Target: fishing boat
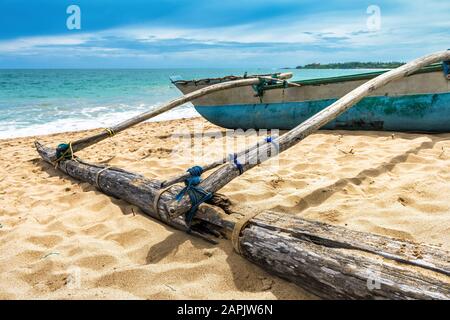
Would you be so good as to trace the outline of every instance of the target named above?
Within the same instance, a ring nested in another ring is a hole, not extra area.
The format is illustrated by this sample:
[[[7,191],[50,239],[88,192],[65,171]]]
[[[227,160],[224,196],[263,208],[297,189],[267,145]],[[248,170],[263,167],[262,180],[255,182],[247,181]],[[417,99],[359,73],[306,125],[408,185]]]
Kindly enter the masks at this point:
[[[450,49],[427,55],[372,79],[343,96],[337,101],[287,133],[273,139],[269,137],[224,159],[220,159],[201,166],[195,165],[182,174],[165,180],[149,179],[142,175],[104,164],[89,163],[77,156],[76,152],[94,145],[140,123],[188,102],[220,92],[253,85],[260,100],[267,98],[266,87],[281,83],[283,87],[267,91],[267,93],[301,87],[297,84],[288,82],[292,74],[267,75],[211,80],[207,87],[198,89],[101,131],[67,143],[61,143],[55,148],[35,142],[36,149],[43,160],[70,177],[97,187],[99,191],[137,206],[147,215],[177,229],[212,243],[218,243],[213,237],[229,238],[236,252],[255,264],[296,284],[321,298],[338,299],[450,299],[449,270],[448,252],[438,247],[348,230],[344,228],[306,220],[294,215],[270,211],[252,211],[245,215],[229,211],[230,199],[216,192],[247,171],[270,158],[258,156],[276,144],[277,150],[275,156],[298,144],[324,125],[350,109],[358,102],[377,90],[418,71],[435,62],[450,60]],[[377,274],[378,285],[374,291],[367,285],[373,281],[374,269]],[[212,171],[204,180],[200,177],[207,171]],[[242,155],[249,155],[249,160],[241,161]],[[380,258],[383,262],[383,269],[379,270]],[[206,201],[209,206],[200,207]]]
[[[388,71],[377,71],[368,73],[326,78],[296,81],[291,83],[263,81],[259,84],[229,89],[225,91],[216,92],[192,101],[195,108],[205,119],[221,127],[233,129],[281,129],[290,130],[327,107],[352,90]],[[323,129],[398,131],[411,132],[450,132],[450,61],[427,66],[414,73],[371,92],[368,96],[334,120],[325,125]],[[222,78],[194,80],[172,80],[173,84],[184,94],[218,83],[239,79],[236,75]]]

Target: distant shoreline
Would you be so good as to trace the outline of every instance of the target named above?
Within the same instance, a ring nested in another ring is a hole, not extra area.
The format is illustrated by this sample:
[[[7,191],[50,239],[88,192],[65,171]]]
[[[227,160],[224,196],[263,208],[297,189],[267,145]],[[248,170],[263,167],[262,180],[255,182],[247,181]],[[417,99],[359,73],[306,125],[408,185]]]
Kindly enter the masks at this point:
[[[399,67],[405,64],[404,62],[348,62],[344,63],[330,63],[326,64],[316,63],[307,64],[303,66],[299,66],[292,68],[281,68],[284,69],[391,69]]]

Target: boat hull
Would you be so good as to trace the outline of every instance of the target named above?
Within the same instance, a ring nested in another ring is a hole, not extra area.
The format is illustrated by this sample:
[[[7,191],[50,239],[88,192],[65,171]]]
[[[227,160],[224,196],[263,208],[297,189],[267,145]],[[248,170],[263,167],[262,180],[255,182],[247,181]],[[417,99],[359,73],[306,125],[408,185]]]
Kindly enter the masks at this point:
[[[330,78],[297,81],[297,86],[289,87],[278,85],[266,87],[261,96],[251,85],[213,93],[192,101],[196,109],[205,119],[219,126],[232,129],[291,129],[327,107],[346,94],[384,72],[380,71],[365,74]],[[450,83],[441,65],[434,65],[400,79],[391,82],[384,86],[374,90],[365,98],[322,128],[327,129],[358,130],[377,130],[415,132],[450,132]],[[206,80],[177,82],[174,84],[185,94],[210,85]]]
[[[324,126],[323,129],[358,130],[374,130],[414,132],[450,132],[450,92],[441,94],[427,94],[393,97],[370,97],[364,99],[333,121]],[[290,130],[336,101],[338,99],[327,99],[315,101],[254,104],[195,106],[196,110],[209,121],[221,127],[233,129],[281,129]]]

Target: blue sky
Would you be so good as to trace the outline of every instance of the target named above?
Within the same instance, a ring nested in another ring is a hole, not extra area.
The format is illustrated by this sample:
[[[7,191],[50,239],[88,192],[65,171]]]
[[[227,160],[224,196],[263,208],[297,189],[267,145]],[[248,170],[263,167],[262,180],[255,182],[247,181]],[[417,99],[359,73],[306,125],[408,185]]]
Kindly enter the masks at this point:
[[[194,67],[276,67],[293,66],[314,62],[332,62],[362,60],[378,61],[407,60],[434,51],[450,48],[450,1],[446,0],[319,1],[301,0],[211,0],[207,1],[199,0],[130,0],[126,1],[108,0],[37,0],[33,1],[17,0],[0,0],[0,68],[77,68]],[[67,30],[66,21],[69,16],[66,12],[68,5],[78,5],[81,10],[81,30]],[[367,22],[373,21],[374,11],[368,9],[373,4],[380,9],[379,22],[375,26]]]

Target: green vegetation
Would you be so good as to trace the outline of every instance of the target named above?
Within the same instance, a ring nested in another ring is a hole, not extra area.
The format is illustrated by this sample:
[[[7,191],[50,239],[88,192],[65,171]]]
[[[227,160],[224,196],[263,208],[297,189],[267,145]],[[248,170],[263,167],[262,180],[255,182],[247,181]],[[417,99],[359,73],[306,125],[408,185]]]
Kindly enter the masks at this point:
[[[406,63],[400,62],[347,62],[345,63],[336,63],[324,64],[316,63],[308,64],[304,66],[297,66],[296,69],[389,69],[396,68],[405,64]]]

